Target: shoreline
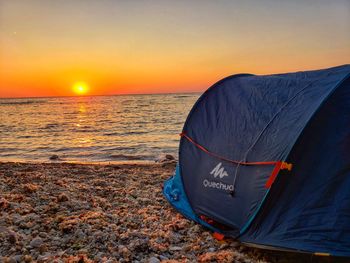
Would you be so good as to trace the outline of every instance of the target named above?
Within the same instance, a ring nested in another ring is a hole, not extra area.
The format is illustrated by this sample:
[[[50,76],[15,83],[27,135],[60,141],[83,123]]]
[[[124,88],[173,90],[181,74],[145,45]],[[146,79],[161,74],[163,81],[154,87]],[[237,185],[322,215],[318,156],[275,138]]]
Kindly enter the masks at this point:
[[[152,160],[127,160],[105,161],[76,161],[72,160],[72,161],[62,159],[56,160],[31,160],[30,161],[22,159],[12,159],[10,160],[0,160],[0,164],[10,163],[11,164],[21,164],[25,165],[34,164],[40,165],[41,164],[58,164],[56,165],[65,164],[90,165],[100,165],[104,166],[113,165],[154,165],[163,163],[167,163],[163,160],[158,161]]]
[[[66,163],[26,163],[0,162],[0,262],[159,262],[209,262],[213,261],[228,262],[295,262],[294,260],[286,261],[288,254],[249,248],[230,238],[220,241],[214,239],[211,232],[203,227],[186,219],[172,208],[164,198],[162,192],[162,183],[173,174],[175,162],[140,164],[88,164]],[[303,262],[303,256],[297,255],[298,261]]]
[[[31,160],[16,158],[0,158],[0,163],[8,163],[31,164],[70,164],[93,165],[138,165],[136,164],[145,165],[143,164],[150,165],[166,163],[177,163],[177,158],[173,156],[175,155],[163,153],[152,159],[138,159],[132,156],[128,158],[124,159],[110,160],[101,160],[97,161],[87,160],[81,160],[67,159],[63,156],[64,157],[54,154],[50,155],[44,159],[36,159],[38,160],[30,159]]]

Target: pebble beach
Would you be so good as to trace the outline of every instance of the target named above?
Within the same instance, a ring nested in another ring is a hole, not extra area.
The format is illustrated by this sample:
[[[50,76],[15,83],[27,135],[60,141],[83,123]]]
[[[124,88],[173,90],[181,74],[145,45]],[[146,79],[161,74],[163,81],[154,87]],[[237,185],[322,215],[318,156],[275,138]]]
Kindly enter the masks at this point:
[[[221,241],[216,240],[208,230],[184,218],[169,205],[162,194],[162,186],[165,179],[172,175],[175,165],[174,160],[165,163],[145,164],[116,164],[110,165],[59,163],[0,163],[0,262],[147,262],[153,263],[162,262],[304,262],[308,262],[309,257],[294,256],[263,250],[249,248],[232,239],[227,238]]]

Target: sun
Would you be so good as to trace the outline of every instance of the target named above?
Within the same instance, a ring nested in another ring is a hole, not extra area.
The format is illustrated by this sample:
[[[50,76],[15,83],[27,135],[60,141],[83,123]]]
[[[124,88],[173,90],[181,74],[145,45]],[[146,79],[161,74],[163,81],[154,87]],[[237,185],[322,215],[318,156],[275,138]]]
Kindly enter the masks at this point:
[[[75,84],[74,82],[73,88],[73,92],[78,95],[83,95],[87,93],[89,89],[88,85],[86,84],[88,83],[82,82],[76,82]]]

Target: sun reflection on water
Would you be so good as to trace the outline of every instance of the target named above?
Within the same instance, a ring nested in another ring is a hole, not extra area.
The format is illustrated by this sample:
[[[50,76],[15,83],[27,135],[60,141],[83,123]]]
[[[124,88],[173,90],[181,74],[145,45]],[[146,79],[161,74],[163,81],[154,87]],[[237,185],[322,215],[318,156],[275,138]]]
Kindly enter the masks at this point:
[[[78,97],[31,99],[30,103],[19,104],[22,100],[8,100],[2,104],[0,98],[0,117],[1,121],[0,128],[0,160],[47,161],[51,155],[56,154],[63,160],[72,161],[107,162],[131,160],[153,160],[162,153],[177,154],[179,135],[184,121],[189,111],[199,94],[170,94],[168,95],[144,95],[89,97]]]

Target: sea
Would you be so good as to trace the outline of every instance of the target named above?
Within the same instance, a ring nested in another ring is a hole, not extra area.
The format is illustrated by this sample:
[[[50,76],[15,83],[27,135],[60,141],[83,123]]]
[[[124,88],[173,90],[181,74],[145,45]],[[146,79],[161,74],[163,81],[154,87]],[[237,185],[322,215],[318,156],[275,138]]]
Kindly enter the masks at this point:
[[[23,162],[66,162],[89,163],[148,162],[158,161],[170,154],[176,158],[178,154],[179,135],[188,114],[193,105],[200,95],[199,93],[188,93],[184,94],[121,95],[109,96],[60,97],[40,98],[0,98],[0,162],[10,161]],[[49,157],[58,158],[52,161]]]

